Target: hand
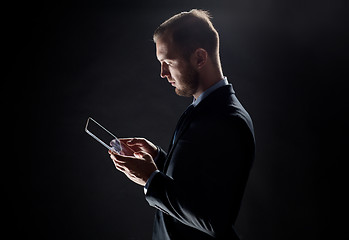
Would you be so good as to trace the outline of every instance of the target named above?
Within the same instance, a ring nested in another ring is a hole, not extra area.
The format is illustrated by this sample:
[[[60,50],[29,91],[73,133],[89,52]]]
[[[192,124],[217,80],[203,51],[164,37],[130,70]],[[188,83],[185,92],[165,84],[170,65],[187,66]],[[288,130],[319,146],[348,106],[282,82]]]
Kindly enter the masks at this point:
[[[130,156],[134,156],[134,153],[139,152],[143,152],[147,153],[152,156],[153,160],[157,155],[158,151],[156,146],[152,143],[146,139],[142,138],[123,138],[119,139],[122,146],[122,149],[121,154],[123,155]]]
[[[134,152],[134,157],[130,156],[121,155],[113,151],[109,150],[110,157],[113,161],[116,168],[122,172],[131,180],[139,185],[144,186],[149,178],[153,172],[157,170],[157,167],[151,155],[143,151]]]

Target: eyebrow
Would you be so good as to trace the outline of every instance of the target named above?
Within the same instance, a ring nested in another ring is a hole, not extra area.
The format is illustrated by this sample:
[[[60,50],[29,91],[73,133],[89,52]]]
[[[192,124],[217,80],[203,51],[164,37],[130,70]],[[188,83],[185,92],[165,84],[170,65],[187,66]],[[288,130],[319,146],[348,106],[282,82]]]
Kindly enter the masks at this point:
[[[167,60],[163,58],[158,58],[157,56],[157,60],[160,62],[165,61],[163,60]]]
[[[156,56],[159,62],[162,62],[167,60],[170,61],[174,61],[176,58],[175,54],[174,57],[172,52],[172,56],[168,54],[168,52],[165,53],[161,51],[160,51],[158,52],[157,52]]]
[[[160,52],[162,51],[158,52],[157,52],[156,56],[159,62],[161,62],[165,60],[167,60],[167,56],[163,56],[165,55],[162,53]]]
[[[167,58],[161,58],[163,59],[159,59],[158,58],[159,62],[172,61],[171,59]]]
[[[168,60],[171,60],[167,57],[158,58],[158,56],[157,56],[158,61],[161,62]]]

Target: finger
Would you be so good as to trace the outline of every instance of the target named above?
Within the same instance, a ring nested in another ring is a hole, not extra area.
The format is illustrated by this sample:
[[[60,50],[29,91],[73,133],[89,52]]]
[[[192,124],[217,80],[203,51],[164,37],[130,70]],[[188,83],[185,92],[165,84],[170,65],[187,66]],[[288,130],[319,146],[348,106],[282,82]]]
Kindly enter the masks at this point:
[[[119,153],[111,152],[110,155],[111,159],[114,161],[121,163],[126,163],[127,159],[131,158],[129,157],[124,156],[117,154]]]
[[[119,139],[122,146],[122,153],[124,153],[126,155],[133,155],[133,153],[142,150],[139,148],[143,145],[135,144],[132,143],[132,142],[134,138],[122,138],[120,139]]]
[[[144,145],[145,141],[145,140],[144,138],[140,138],[134,137],[136,138],[131,138],[128,142],[127,140],[127,145],[131,146],[138,145]]]
[[[136,138],[119,138],[120,142],[126,145],[131,146],[132,146],[136,144],[133,144],[133,140]]]
[[[129,156],[121,155],[117,153],[115,154],[115,153],[113,154],[117,161],[122,162],[129,162],[135,160],[135,157],[131,156]]]
[[[135,152],[134,155],[135,157],[142,158],[147,161],[149,162],[153,161],[153,160],[152,156],[148,153],[143,151],[138,151],[140,152]]]
[[[130,170],[128,166],[126,166],[130,163],[125,161],[120,161],[115,158],[114,157],[113,162],[114,164],[117,169],[125,173],[128,173]]]
[[[133,139],[134,138],[117,138],[121,141],[119,142],[125,142],[125,143]]]
[[[114,140],[111,140],[109,144],[110,146],[114,146],[120,144],[117,142],[120,142],[116,139],[112,139]]]
[[[114,165],[117,170],[125,174],[129,174],[127,173],[129,172],[127,168],[115,162],[114,161]]]
[[[117,151],[116,153],[112,147],[109,151],[108,149],[108,153],[111,154],[117,154]]]
[[[115,167],[120,171],[125,173],[126,171],[126,169],[122,166],[118,164],[115,162],[114,163]]]
[[[134,150],[129,147],[126,143],[120,141],[121,143],[122,149],[121,153],[124,155],[132,156],[134,152]]]

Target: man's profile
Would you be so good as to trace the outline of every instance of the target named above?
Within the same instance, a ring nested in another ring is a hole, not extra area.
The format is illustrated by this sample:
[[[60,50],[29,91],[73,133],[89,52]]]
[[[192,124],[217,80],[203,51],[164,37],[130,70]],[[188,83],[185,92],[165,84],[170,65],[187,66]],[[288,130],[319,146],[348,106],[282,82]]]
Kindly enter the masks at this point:
[[[156,56],[161,65],[160,75],[172,85],[179,96],[194,97],[193,102],[182,115],[178,122],[167,152],[144,138],[128,138],[120,139],[123,149],[121,154],[109,152],[117,169],[125,173],[128,178],[144,187],[145,197],[149,204],[156,209],[153,232],[153,239],[239,239],[234,227],[235,222],[254,157],[255,149],[255,144],[252,121],[249,115],[238,100],[231,85],[223,74],[219,54],[219,37],[218,33],[211,23],[209,14],[205,11],[194,9],[188,12],[182,12],[165,21],[155,30],[153,38],[156,46]]]

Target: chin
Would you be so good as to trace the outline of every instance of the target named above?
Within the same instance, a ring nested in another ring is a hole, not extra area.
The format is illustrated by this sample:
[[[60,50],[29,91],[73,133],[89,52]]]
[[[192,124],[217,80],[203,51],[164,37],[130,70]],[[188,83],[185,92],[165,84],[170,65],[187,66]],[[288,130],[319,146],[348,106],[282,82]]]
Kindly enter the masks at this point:
[[[187,91],[179,89],[176,87],[175,90],[176,94],[180,96],[187,97],[192,97],[193,94],[192,94]]]

